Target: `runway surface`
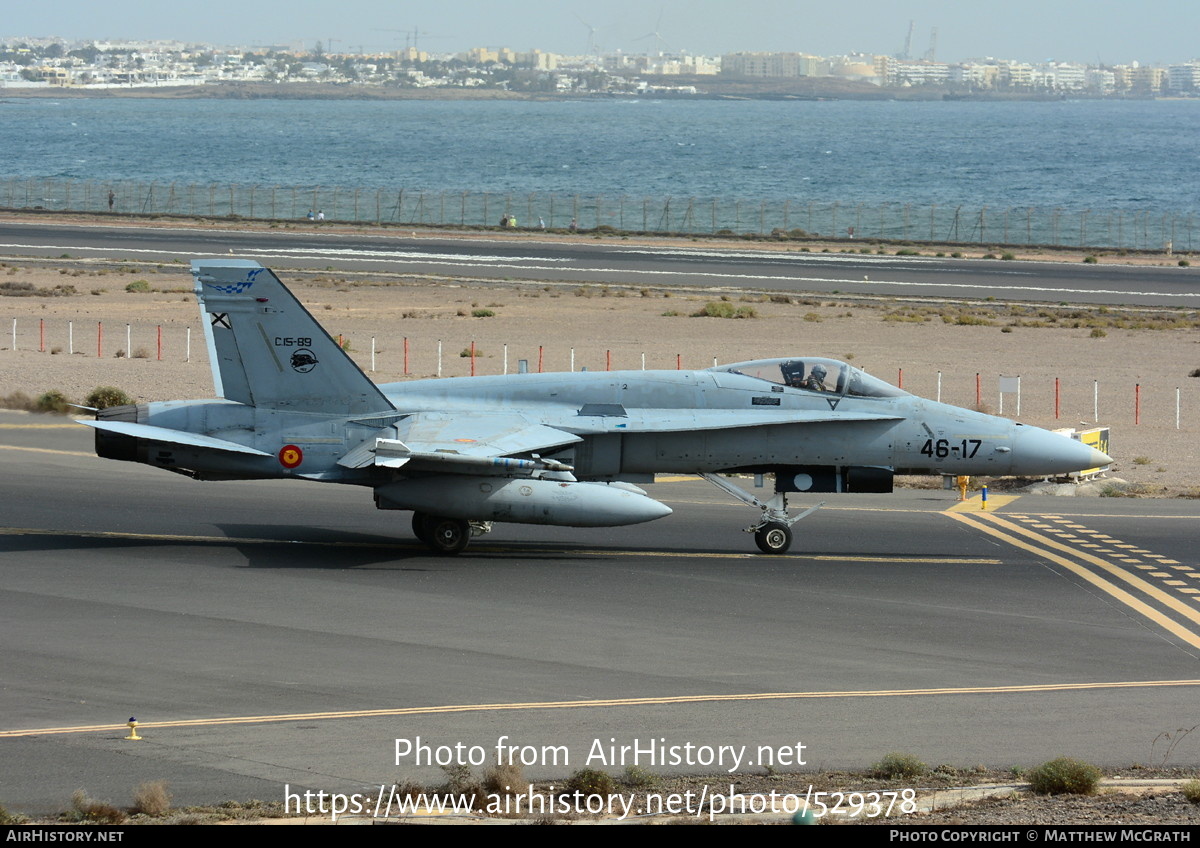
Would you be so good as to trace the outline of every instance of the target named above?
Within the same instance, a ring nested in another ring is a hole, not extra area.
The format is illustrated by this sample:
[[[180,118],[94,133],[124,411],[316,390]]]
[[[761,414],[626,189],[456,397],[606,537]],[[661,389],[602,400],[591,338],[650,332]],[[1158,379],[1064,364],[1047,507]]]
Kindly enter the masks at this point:
[[[834,253],[804,253],[797,247],[785,251],[681,246],[686,242],[669,241],[653,246],[630,244],[615,239],[566,241],[525,233],[515,237],[467,238],[417,230],[394,230],[384,236],[309,230],[299,223],[296,230],[248,231],[235,229],[51,224],[0,221],[0,255],[181,261],[207,255],[237,255],[282,268],[311,267],[381,271],[489,280],[526,280],[701,288],[859,294],[899,297],[988,298],[1011,301],[1197,308],[1200,304],[1200,269],[1073,263],[963,260]]]
[[[282,800],[284,788],[369,793],[401,777],[439,784],[443,771],[396,751],[428,745],[430,756],[494,756],[497,745],[524,748],[528,777],[561,778],[586,765],[620,774],[631,759],[608,756],[613,746],[674,747],[714,761],[663,766],[640,757],[648,771],[762,771],[765,757],[798,752],[809,767],[865,767],[891,750],[909,751],[929,763],[1029,765],[1065,754],[1105,764],[1200,762],[1200,740],[1175,732],[1195,725],[1200,678],[1200,578],[1194,543],[1200,521],[1192,502],[1032,497],[957,505],[950,491],[909,491],[879,496],[829,496],[829,505],[798,525],[793,556],[758,556],[744,528],[753,512],[701,481],[657,483],[649,491],[676,511],[655,524],[603,530],[499,526],[457,558],[430,557],[409,535],[407,513],[376,512],[366,490],[309,483],[205,483],[92,456],[90,432],[59,418],[0,413],[0,580],[0,804],[22,811],[63,809],[76,788],[123,805],[139,782],[166,779],[180,804],[251,798]],[[141,721],[143,742],[123,741],[130,715]]]

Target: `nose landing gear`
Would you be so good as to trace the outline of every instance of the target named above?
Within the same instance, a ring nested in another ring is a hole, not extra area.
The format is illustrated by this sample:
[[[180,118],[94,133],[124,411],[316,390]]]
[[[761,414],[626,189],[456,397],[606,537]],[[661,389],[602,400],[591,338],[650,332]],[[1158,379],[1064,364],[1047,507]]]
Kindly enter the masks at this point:
[[[699,476],[746,504],[757,507],[761,510],[761,521],[744,529],[754,534],[756,545],[765,554],[775,555],[787,553],[793,540],[791,526],[824,506],[825,501],[807,509],[793,517],[788,515],[786,493],[779,492],[764,501],[747,492],[724,477],[711,473],[703,472]]]

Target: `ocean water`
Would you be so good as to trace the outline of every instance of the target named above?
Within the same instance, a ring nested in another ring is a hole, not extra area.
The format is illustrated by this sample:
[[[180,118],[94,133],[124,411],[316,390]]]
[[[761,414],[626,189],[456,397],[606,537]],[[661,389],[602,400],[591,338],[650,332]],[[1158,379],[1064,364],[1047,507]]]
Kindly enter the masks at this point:
[[[4,99],[0,94],[0,179],[301,186],[597,196],[607,198],[727,198],[788,203],[887,204],[1112,211],[1189,214],[1200,208],[1195,175],[1200,167],[1200,101],[910,102],[811,102],[626,100],[537,102],[56,99]]]

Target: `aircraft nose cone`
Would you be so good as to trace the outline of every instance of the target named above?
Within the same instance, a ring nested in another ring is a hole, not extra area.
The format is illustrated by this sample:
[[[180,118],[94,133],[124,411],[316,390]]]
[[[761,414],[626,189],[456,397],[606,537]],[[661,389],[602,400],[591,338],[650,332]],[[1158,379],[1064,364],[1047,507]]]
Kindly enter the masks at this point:
[[[1017,475],[1042,476],[1079,471],[1109,465],[1113,461],[1108,455],[1065,435],[1034,427],[1018,427],[1014,448],[1012,473]]]

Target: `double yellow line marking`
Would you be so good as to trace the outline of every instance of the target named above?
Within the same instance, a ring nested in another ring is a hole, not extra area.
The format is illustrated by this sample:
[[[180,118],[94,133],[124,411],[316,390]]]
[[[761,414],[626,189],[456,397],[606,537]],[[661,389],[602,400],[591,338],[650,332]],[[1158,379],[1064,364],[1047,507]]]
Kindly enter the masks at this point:
[[[1188,645],[1200,650],[1200,611],[1133,572],[1104,558],[1077,547],[1063,543],[993,513],[980,510],[976,501],[958,504],[945,512],[950,517],[999,540],[1061,566],[1111,597],[1157,624]],[[1141,598],[1147,598],[1176,615],[1178,619],[1168,616]],[[1192,622],[1193,629],[1181,622]],[[1141,597],[1134,595],[1129,589],[1140,593]]]

